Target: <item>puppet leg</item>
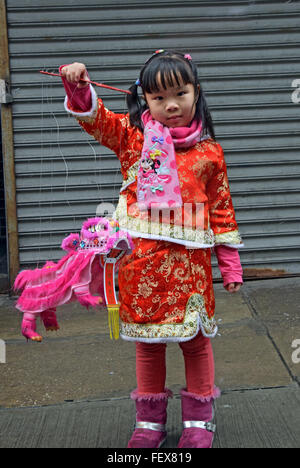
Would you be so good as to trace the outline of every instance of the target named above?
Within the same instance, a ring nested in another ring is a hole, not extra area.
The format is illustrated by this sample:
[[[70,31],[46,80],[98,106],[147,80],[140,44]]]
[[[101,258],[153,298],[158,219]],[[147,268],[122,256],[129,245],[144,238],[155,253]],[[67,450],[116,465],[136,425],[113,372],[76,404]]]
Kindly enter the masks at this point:
[[[42,341],[42,336],[37,333],[36,332],[36,314],[29,313],[25,312],[23,316],[22,324],[21,328],[23,336],[28,340],[29,339],[33,341],[40,342]]]
[[[95,296],[91,295],[89,289],[87,285],[83,285],[78,287],[74,289],[74,292],[79,303],[84,306],[87,307],[91,306],[94,307],[99,306],[103,301],[102,297],[98,296]]]
[[[60,328],[58,324],[57,319],[55,312],[56,312],[56,308],[49,308],[40,314],[44,325],[46,330],[48,331],[52,331],[59,330]]]

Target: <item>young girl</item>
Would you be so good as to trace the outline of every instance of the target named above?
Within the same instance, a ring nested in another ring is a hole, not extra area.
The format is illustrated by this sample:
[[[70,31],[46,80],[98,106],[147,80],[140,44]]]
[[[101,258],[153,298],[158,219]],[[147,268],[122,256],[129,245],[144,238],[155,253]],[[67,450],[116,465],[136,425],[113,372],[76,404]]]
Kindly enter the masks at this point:
[[[227,292],[237,292],[242,284],[242,271],[237,248],[242,246],[231,198],[222,147],[215,141],[212,121],[198,77],[196,67],[190,55],[160,50],[155,52],[142,68],[138,79],[130,88],[131,94],[127,99],[129,114],[116,114],[106,109],[92,87],[82,82],[88,77],[86,67],[78,62],[60,67],[67,95],[65,102],[66,110],[76,116],[81,126],[98,141],[114,151],[119,158],[124,179],[115,216],[121,227],[134,238],[135,250],[122,260],[119,271],[119,290],[121,333],[122,339],[136,341],[136,366],[137,388],[131,395],[136,404],[136,426],[128,447],[160,448],[166,437],[166,412],[168,399],[173,393],[165,387],[166,372],[165,359],[166,344],[170,341],[177,342],[184,353],[186,386],[181,392],[183,429],[178,448],[211,448],[215,426],[210,422],[213,417],[213,400],[221,394],[214,384],[214,361],[210,339],[216,335],[217,327],[214,318],[214,298],[211,265],[211,248],[214,247]]]

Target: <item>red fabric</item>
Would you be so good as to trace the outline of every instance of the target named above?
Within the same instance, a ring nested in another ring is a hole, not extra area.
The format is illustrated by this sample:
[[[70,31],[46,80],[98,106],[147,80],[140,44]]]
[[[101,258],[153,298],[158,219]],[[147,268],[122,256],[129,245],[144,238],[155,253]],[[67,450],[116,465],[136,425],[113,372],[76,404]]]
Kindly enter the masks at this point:
[[[120,263],[118,279],[119,285],[120,317],[123,322],[132,323],[174,324],[183,322],[189,297],[194,294],[199,294],[204,298],[205,308],[209,317],[214,316],[215,301],[212,280],[211,261],[211,249],[187,249],[182,245],[164,241],[158,241],[138,238],[134,240],[135,248],[132,254],[123,257]]]
[[[210,339],[205,338],[200,331],[195,338],[189,341],[179,343],[184,355],[187,391],[193,393],[198,394],[204,397],[214,395],[214,359]],[[162,343],[150,343],[136,342],[136,369],[138,393],[158,393],[163,392],[165,388],[166,372],[165,354],[166,352],[166,344]]]
[[[162,343],[148,343],[136,342],[136,372],[138,393],[160,393],[164,391],[166,378],[166,364],[165,360],[166,348],[166,344]]]

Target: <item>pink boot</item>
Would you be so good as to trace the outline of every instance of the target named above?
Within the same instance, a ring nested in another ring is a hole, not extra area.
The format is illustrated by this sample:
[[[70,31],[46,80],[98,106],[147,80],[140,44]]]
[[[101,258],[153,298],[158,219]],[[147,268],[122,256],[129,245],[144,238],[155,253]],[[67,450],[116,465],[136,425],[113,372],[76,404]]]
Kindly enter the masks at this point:
[[[42,320],[46,330],[48,331],[52,331],[59,330],[60,328],[58,324],[57,319],[55,312],[56,310],[55,308],[51,308],[46,310],[40,314]]]
[[[36,315],[34,314],[28,313],[24,313],[22,322],[21,329],[23,336],[28,340],[29,339],[33,341],[40,342],[42,341],[42,336],[41,336],[37,333],[36,332]]]
[[[184,429],[177,448],[211,448],[212,446],[215,429],[215,425],[211,421],[213,418],[213,400],[220,395],[219,389],[215,388],[214,396],[208,397],[202,397],[196,394],[187,392],[186,390],[181,390],[182,418]]]
[[[135,429],[127,447],[130,448],[160,448],[165,441],[167,435],[165,426],[167,418],[167,414],[166,411],[168,402],[168,398],[173,396],[171,391],[166,388],[164,393],[140,394],[136,390],[131,393],[131,397],[136,403],[136,422]]]

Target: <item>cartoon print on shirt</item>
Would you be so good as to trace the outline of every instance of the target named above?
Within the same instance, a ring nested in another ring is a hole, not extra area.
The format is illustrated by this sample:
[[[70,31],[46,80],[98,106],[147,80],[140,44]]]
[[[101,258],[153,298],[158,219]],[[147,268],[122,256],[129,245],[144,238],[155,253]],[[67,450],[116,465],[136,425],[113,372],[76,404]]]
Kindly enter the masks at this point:
[[[141,158],[139,172],[138,176],[140,181],[140,199],[144,201],[147,190],[151,190],[152,194],[156,192],[158,196],[164,194],[164,184],[169,183],[171,180],[170,171],[168,167],[168,153],[161,149],[158,149],[158,145],[162,145],[164,141],[163,137],[157,135],[151,130],[147,136],[147,145],[148,149]]]

